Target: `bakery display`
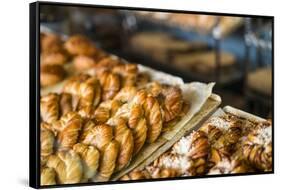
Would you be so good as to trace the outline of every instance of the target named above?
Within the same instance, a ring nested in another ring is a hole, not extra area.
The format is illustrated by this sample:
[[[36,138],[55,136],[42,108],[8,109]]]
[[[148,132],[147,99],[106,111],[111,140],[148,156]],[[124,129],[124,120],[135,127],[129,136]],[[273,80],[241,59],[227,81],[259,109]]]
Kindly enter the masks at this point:
[[[104,182],[112,180],[132,180],[166,178],[186,176],[197,176],[219,174],[230,174],[250,172],[266,172],[272,170],[272,155],[271,122],[252,122],[227,113],[221,116],[215,116],[197,130],[185,136],[189,132],[219,105],[221,101],[219,96],[212,94],[213,83],[205,84],[197,82],[191,83],[184,83],[182,79],[141,65],[135,64],[101,50],[85,36],[77,35],[62,39],[55,35],[49,34],[42,34],[41,45],[41,97],[40,101],[41,131],[41,185],[67,184],[93,182]],[[205,49],[204,53],[199,51],[207,47],[201,44],[190,44],[172,39],[165,36],[150,34],[151,40],[160,41],[165,40],[170,43],[165,48],[161,47],[157,50],[140,36],[134,39],[133,43],[142,42],[143,50],[150,52],[158,58],[160,52],[182,68],[192,68],[203,73],[215,68],[214,52]],[[226,53],[222,55],[223,66],[227,67],[232,65],[236,59],[231,55]],[[51,52],[57,62],[44,56]],[[195,118],[194,123],[188,124]],[[211,98],[213,103],[208,102]]]
[[[244,112],[232,109],[226,107],[224,111],[219,110],[211,117],[196,131],[192,132],[175,143],[173,147],[159,157],[153,162],[142,169],[132,171],[119,179],[122,180],[134,180],[177,177],[226,174],[234,174],[256,172],[267,172],[272,170],[272,126],[271,122],[263,119],[256,119],[257,117],[250,115],[243,116]],[[227,112],[229,109],[235,112]]]
[[[166,142],[198,111],[210,95],[213,84],[208,85],[202,84],[184,84],[181,79],[135,64],[126,61],[120,58],[108,54],[97,48],[85,36],[75,35],[64,41],[61,47],[61,41],[54,37],[54,48],[64,48],[68,53],[70,62],[66,64],[42,64],[41,68],[47,66],[63,67],[68,73],[65,79],[47,87],[41,85],[41,92],[42,96],[40,101],[41,117],[41,165],[44,177],[51,172],[55,174],[55,184],[61,184],[85,182],[100,182],[110,180],[112,175],[127,170],[128,166],[132,167],[131,161],[141,161],[151,154],[153,150]],[[196,99],[197,104],[192,104],[191,99]],[[89,60],[93,61],[89,64],[83,64]],[[43,182],[47,185],[52,182]],[[189,93],[194,94],[192,98]],[[147,153],[143,157],[143,152]]]

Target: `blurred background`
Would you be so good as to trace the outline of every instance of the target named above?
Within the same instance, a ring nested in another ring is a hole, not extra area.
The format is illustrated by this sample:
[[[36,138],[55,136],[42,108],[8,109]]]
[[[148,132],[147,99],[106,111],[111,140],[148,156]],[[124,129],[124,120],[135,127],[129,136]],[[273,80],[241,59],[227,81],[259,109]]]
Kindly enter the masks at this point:
[[[222,97],[222,106],[230,105],[262,117],[271,118],[272,102],[272,29],[273,19],[268,17],[241,17],[195,14],[143,11],[81,7],[40,5],[41,32],[51,31],[61,35],[84,34],[94,41],[96,45],[131,62],[139,63],[183,78],[185,82],[197,81],[204,82],[217,82],[214,91]]]

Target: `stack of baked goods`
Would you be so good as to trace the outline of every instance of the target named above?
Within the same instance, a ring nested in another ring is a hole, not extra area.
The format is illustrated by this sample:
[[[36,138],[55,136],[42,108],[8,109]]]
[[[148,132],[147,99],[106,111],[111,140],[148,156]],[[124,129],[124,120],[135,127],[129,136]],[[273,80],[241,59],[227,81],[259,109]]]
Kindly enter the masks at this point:
[[[258,122],[253,122],[228,113],[223,115],[211,117],[205,124],[197,130],[182,138],[169,150],[158,158],[148,166],[140,170],[135,170],[124,176],[119,180],[138,180],[145,179],[166,178],[186,176],[197,176],[223,174],[233,174],[255,172],[266,172],[272,170],[272,126],[270,121]]]
[[[190,104],[183,96],[183,92],[179,85],[167,84],[157,80],[152,75],[139,71],[139,65],[125,62],[121,59],[107,54],[96,47],[85,36],[75,35],[60,43],[59,48],[66,52],[67,58],[59,63],[55,64],[46,63],[45,57],[41,55],[42,66],[48,65],[64,67],[67,59],[74,70],[73,74],[69,74],[63,82],[63,88],[50,93],[42,94],[40,103],[41,125],[41,134],[40,138],[41,144],[41,185],[68,184],[75,183],[108,181],[113,174],[127,167],[133,158],[137,156],[143,148],[156,142],[164,132],[171,129],[190,109]]]

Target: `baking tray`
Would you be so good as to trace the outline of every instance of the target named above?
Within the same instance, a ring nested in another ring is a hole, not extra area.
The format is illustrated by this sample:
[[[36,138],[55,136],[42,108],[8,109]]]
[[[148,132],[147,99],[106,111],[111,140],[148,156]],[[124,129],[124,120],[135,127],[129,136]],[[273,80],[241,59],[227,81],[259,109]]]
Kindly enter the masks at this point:
[[[231,106],[225,106],[223,109],[224,112],[231,114],[240,118],[248,120],[254,123],[263,122],[267,120],[265,119],[260,117],[246,112],[238,109]]]

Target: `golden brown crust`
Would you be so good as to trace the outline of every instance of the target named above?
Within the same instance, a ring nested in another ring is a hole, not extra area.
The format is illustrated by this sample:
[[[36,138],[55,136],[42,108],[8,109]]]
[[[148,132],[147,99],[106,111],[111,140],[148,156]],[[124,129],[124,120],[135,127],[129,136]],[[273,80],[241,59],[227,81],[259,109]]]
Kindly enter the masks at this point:
[[[53,85],[59,82],[64,79],[64,78],[66,74],[64,68],[60,65],[48,65],[44,64],[46,65],[41,65],[40,74],[40,85],[43,87],[50,86],[48,85]]]
[[[176,118],[181,113],[183,106],[183,99],[182,92],[180,88],[174,86],[162,85],[160,83],[156,82],[152,82],[148,87],[148,91],[155,97],[156,97],[159,102],[164,113],[163,118],[165,122],[168,122]]]
[[[82,143],[89,145],[92,145],[98,148],[99,151],[104,151],[104,150],[111,141],[113,138],[113,131],[111,126],[104,124],[100,125],[95,126],[91,129],[86,132],[83,139],[82,138]]]
[[[99,164],[100,154],[98,150],[93,146],[89,146],[81,143],[78,143],[73,146],[73,150],[77,153],[78,153],[82,161],[83,167],[83,181],[87,182],[88,180],[93,178],[96,175]]]
[[[102,93],[102,98],[104,101],[107,100],[111,99],[117,94],[121,87],[121,84],[120,79],[118,74],[115,74],[108,71],[103,71],[105,72],[101,72],[98,76],[102,87],[103,92]]]
[[[59,96],[55,93],[51,93],[42,97],[41,96],[40,103],[40,113],[42,121],[49,123],[53,123],[53,122],[58,120],[59,118]]]
[[[40,35],[40,44],[41,48],[40,51],[43,52],[56,52],[62,49],[62,41],[59,36],[58,36],[54,34],[40,33],[43,35]]]
[[[59,51],[46,52],[42,52],[41,57],[41,62],[42,60],[41,64],[48,65],[62,65],[66,63],[67,63],[68,59],[68,56],[64,50],[57,50]]]
[[[60,113],[62,116],[72,111],[73,111],[72,101],[72,97],[71,94],[67,93],[61,93],[60,95],[60,99],[59,103],[60,107]]]
[[[114,127],[114,138],[119,144],[120,149],[116,164],[116,166],[115,170],[118,171],[119,171],[128,165],[132,157],[134,148],[134,142],[133,135],[130,129],[127,127],[126,122],[125,120],[120,118]]]
[[[79,71],[83,71],[94,67],[96,63],[95,59],[92,57],[82,55],[78,55],[80,56],[76,56],[73,60],[73,63],[76,70]]]
[[[129,63],[125,64],[120,64],[113,67],[112,72],[115,73],[120,74],[118,75],[122,76],[122,87],[129,86],[135,86],[137,81],[137,78],[138,68],[136,64],[132,64]]]
[[[263,171],[271,171],[272,169],[272,137],[271,135],[272,131],[272,127],[271,122],[263,122],[265,123],[260,123],[256,128],[247,135],[246,139],[243,143],[242,147],[243,151],[243,156],[248,163],[257,169]]]
[[[149,143],[152,143],[156,141],[156,140],[159,136],[161,132],[163,124],[161,112],[159,103],[158,102],[153,96],[148,96],[144,105],[145,114],[148,128],[147,135],[147,139],[145,140]]]
[[[65,42],[64,46],[67,51],[72,55],[80,55],[93,56],[96,52],[97,51],[96,47],[92,44],[90,40],[84,36],[80,35],[73,35]]]
[[[133,86],[126,86],[128,87],[123,87],[116,95],[114,98],[114,100],[117,100],[123,103],[126,103],[131,101],[137,93],[137,88]]]
[[[60,151],[58,152],[54,155],[52,155],[48,158],[47,165],[49,168],[53,168],[56,172],[57,176],[57,180],[58,184],[70,184],[77,183],[81,182],[83,175],[83,167],[79,155],[72,150],[68,150],[70,151]]]
[[[64,87],[63,91],[67,93],[68,93],[72,94],[73,98],[77,99],[78,104],[79,104],[78,108],[81,109],[85,107],[92,106],[95,108],[99,103],[101,99],[101,87],[99,81],[94,77],[90,77],[86,76],[84,77],[83,75],[79,77],[79,80],[76,80],[76,78],[74,78],[68,81]]]
[[[109,180],[111,176],[114,171],[116,165],[116,161],[118,156],[119,149],[119,145],[117,141],[113,140],[107,144],[104,149],[101,153],[101,158],[100,165],[97,176],[95,177],[94,181],[100,182]]]
[[[132,130],[134,141],[134,150],[133,154],[135,155],[140,151],[144,144],[146,140],[147,134],[147,126],[143,108],[142,107],[142,106],[135,104],[137,105],[133,105],[131,109],[130,117],[128,120],[128,124],[131,130]]]
[[[40,133],[40,141],[41,149],[40,147],[41,152],[41,156],[43,156],[43,157],[51,155],[54,151],[55,136],[52,131],[44,127],[41,122]]]
[[[63,116],[60,120],[53,124],[53,126],[58,132],[59,130],[57,139],[59,148],[61,150],[73,148],[71,147],[78,142],[79,134],[82,128],[82,120],[79,114],[75,112],[69,112],[69,113]]]
[[[55,185],[56,183],[56,174],[55,170],[51,168],[44,167],[42,168],[41,169],[40,183],[42,186],[49,185]]]
[[[116,100],[108,100],[106,101],[105,101],[100,104],[99,105],[95,111],[94,116],[95,121],[99,124],[102,124],[106,122],[110,117],[114,116],[118,109],[121,107],[122,103],[120,101]]]

